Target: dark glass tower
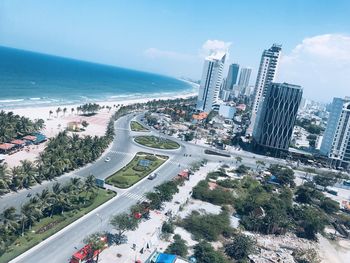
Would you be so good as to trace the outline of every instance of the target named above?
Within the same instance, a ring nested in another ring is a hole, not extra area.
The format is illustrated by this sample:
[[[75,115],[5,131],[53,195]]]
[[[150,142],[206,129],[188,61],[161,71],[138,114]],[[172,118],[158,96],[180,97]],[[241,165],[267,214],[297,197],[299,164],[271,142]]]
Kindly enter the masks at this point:
[[[302,96],[302,88],[299,86],[286,83],[271,83],[266,91],[266,95],[261,108],[258,111],[253,133],[253,141],[256,150],[260,152],[269,152],[272,154],[276,154],[288,151],[289,146],[298,110]]]

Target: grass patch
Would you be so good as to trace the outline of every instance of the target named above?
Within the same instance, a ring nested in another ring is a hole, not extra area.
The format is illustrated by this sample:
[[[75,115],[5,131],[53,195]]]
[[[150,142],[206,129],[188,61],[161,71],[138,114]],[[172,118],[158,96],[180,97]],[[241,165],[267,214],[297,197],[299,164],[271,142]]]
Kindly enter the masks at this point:
[[[168,139],[160,138],[159,138],[155,136],[139,136],[135,138],[135,142],[148,147],[160,149],[177,149],[181,146],[176,142]]]
[[[124,167],[106,179],[106,183],[113,185],[120,188],[127,188],[131,186],[142,179],[150,174],[164,163],[168,158],[168,156],[149,154],[151,153],[138,152],[130,162]],[[148,165],[141,165],[140,161],[145,162],[140,160],[150,161]]]
[[[7,252],[3,254],[0,258],[0,263],[6,263],[28,250],[59,231],[70,224],[99,206],[114,197],[115,193],[101,189],[96,189],[97,196],[89,206],[80,208],[81,209],[77,210],[66,212],[62,215],[55,215],[52,217],[43,218],[40,222],[38,222],[33,226],[32,231],[27,231],[24,236],[19,237],[7,248]],[[49,228],[45,232],[45,227]]]
[[[138,122],[136,121],[131,121],[130,126],[130,127],[132,131],[141,132],[148,131],[148,129]]]

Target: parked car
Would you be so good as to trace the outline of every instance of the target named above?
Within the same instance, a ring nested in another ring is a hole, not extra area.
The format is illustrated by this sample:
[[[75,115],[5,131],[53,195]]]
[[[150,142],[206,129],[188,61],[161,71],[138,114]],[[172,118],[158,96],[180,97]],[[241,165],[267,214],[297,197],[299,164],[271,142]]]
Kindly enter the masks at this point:
[[[157,177],[157,173],[154,173],[148,176],[149,181],[150,180],[152,180],[156,178]]]

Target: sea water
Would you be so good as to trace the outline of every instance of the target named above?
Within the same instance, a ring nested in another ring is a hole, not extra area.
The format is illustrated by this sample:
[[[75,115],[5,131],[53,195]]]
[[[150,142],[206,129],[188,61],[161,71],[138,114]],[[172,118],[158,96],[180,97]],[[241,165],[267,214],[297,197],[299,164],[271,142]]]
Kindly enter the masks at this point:
[[[181,93],[190,93],[194,91],[194,86],[181,80],[165,76],[117,67],[70,59],[4,47],[0,47],[0,108],[8,108],[70,104],[98,101],[122,101],[128,99],[151,97],[169,96]]]

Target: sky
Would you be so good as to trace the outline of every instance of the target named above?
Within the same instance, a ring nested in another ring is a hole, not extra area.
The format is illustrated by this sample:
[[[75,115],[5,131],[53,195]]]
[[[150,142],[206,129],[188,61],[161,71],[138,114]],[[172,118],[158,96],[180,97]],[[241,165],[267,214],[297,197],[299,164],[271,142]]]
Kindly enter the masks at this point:
[[[195,79],[200,79],[204,57],[216,49],[227,49],[229,53],[227,64],[234,62],[254,68],[251,84],[255,84],[255,78],[262,51],[268,48],[274,43],[282,44],[283,51],[277,80],[301,85],[304,89],[304,97],[328,103],[334,96],[341,97],[350,96],[350,1],[346,0],[214,0],[110,0],[65,0],[58,1],[20,0],[0,0],[0,45],[79,59],[179,77],[189,77]]]

